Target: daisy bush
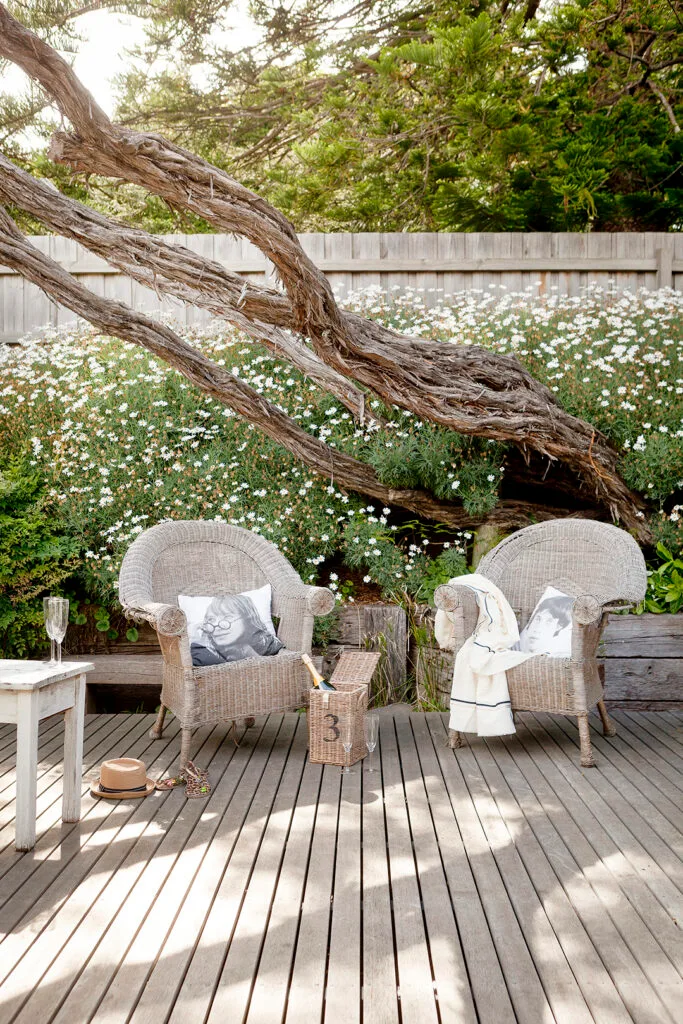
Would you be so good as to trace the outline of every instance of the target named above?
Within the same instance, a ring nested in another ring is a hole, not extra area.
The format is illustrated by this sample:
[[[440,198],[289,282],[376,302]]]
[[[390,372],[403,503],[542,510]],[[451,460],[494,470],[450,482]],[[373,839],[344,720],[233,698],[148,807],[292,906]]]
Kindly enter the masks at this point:
[[[621,453],[619,469],[627,483],[652,503],[650,521],[655,538],[663,538],[677,553],[683,549],[680,505],[675,502],[683,490],[683,295],[670,290],[610,293],[594,287],[573,298],[552,293],[541,300],[500,287],[486,292],[459,293],[435,309],[427,309],[419,294],[408,289],[388,304],[377,294],[353,296],[353,307],[402,330],[451,343],[481,345],[496,352],[514,354],[537,379],[548,385],[566,410],[589,421],[606,434]]]
[[[420,523],[392,522],[392,509],[343,492],[296,461],[288,452],[185,381],[181,375],[135,346],[99,335],[86,326],[53,331],[3,351],[0,366],[0,452],[24,455],[28,471],[41,473],[54,519],[83,546],[83,566],[80,574],[86,594],[106,605],[114,601],[121,558],[134,538],[145,528],[168,518],[211,518],[248,528],[275,542],[307,581],[319,580],[352,600],[352,589],[339,573],[322,571],[325,561],[341,553],[347,564],[386,592],[419,595],[439,567],[443,578],[463,569],[466,534],[432,539],[426,552]],[[379,430],[371,420],[363,431],[355,427],[348,412],[299,375],[227,328],[206,334],[186,332],[186,339],[287,411],[310,432],[376,463],[385,445],[411,446],[422,425],[404,416]],[[455,435],[433,449],[448,491],[452,489],[453,467],[465,444]],[[465,472],[462,485],[471,507],[495,503],[495,491],[487,480],[485,497],[468,485]],[[414,467],[413,480],[424,485],[438,473],[427,458]],[[477,446],[483,466],[493,466],[489,445],[467,443],[475,462]]]
[[[296,461],[286,451],[142,349],[96,333],[89,327],[69,326],[0,350],[0,460],[23,460],[27,473],[43,480],[42,506],[57,532],[75,540],[81,552],[78,586],[89,599],[113,608],[120,562],[128,546],[143,529],[169,518],[222,520],[256,531],[279,546],[305,579],[332,586],[340,598],[354,599],[342,565],[389,596],[428,600],[437,584],[464,569],[468,534],[455,534],[437,525],[409,521],[404,513],[344,492]],[[503,291],[461,294],[432,309],[410,289],[389,298],[371,290],[345,298],[345,304],[386,324],[442,343],[478,344],[515,355],[556,393],[563,406],[605,431],[622,453],[620,470],[630,485],[649,497],[657,536],[676,552],[680,551],[678,495],[683,487],[683,297],[668,291],[610,296],[596,290],[575,298],[551,296],[542,301]],[[358,427],[342,405],[227,325],[212,325],[211,331],[183,330],[186,339],[280,406],[307,431],[372,464],[385,484],[423,488],[462,504],[470,513],[483,514],[495,506],[504,477],[506,446],[440,429],[400,410],[369,403],[385,424]]]

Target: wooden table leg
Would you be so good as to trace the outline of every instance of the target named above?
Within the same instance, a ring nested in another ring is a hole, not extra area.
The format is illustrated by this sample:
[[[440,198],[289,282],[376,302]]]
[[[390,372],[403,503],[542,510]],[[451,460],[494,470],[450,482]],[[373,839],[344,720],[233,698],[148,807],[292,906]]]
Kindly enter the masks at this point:
[[[65,722],[63,776],[62,821],[73,822],[80,820],[82,779],[82,757],[85,692],[85,675],[83,674],[74,679],[74,705],[64,712]]]
[[[35,844],[36,828],[37,756],[40,695],[38,691],[17,692],[17,759],[16,782],[16,830],[15,845],[17,850],[31,850]]]

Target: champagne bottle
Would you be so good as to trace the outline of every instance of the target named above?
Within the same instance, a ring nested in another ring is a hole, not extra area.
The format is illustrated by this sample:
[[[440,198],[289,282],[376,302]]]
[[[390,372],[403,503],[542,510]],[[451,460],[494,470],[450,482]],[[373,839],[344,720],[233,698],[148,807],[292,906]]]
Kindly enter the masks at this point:
[[[318,672],[309,655],[304,653],[302,656],[302,660],[312,678],[314,687],[326,691],[334,691],[337,689],[330,682],[326,681],[322,675]]]

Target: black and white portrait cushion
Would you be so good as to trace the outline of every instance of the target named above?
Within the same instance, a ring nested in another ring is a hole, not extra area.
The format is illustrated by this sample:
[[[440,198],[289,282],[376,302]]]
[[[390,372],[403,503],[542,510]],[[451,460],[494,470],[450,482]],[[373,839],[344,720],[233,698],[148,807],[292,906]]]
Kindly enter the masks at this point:
[[[524,652],[567,658],[571,657],[572,621],[572,610],[574,598],[549,585],[537,603],[527,623],[520,633],[519,649]]]
[[[186,613],[193,666],[205,666],[237,661],[256,656],[267,656],[275,654],[285,646],[276,636],[271,616],[271,588],[269,583],[260,589],[235,595],[225,595],[209,597],[178,595],[179,607]]]

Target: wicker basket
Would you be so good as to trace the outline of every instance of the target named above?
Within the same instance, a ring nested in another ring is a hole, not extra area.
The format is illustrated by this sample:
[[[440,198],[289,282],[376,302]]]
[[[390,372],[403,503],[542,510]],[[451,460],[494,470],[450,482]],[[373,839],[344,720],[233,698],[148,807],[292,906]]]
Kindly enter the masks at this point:
[[[353,764],[365,757],[367,751],[364,732],[364,717],[367,710],[369,684],[381,655],[367,652],[345,652],[340,658],[331,680],[336,687],[336,691],[325,691],[315,688],[310,691],[308,714],[309,758],[312,763],[332,764],[341,766]],[[352,748],[348,754],[343,750],[344,727],[350,716],[351,722]]]

